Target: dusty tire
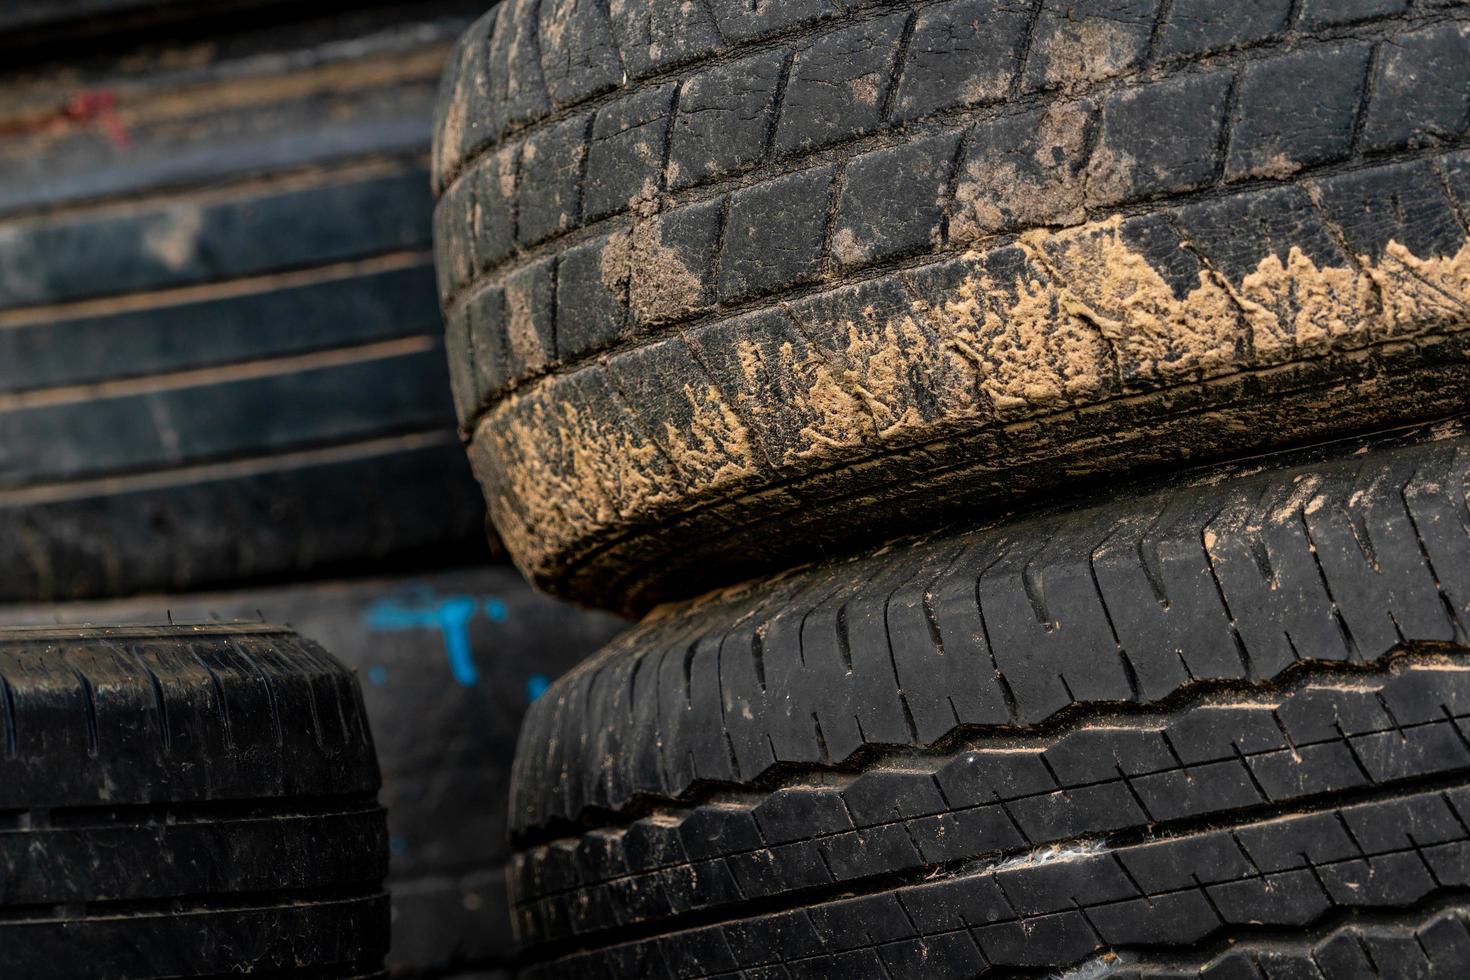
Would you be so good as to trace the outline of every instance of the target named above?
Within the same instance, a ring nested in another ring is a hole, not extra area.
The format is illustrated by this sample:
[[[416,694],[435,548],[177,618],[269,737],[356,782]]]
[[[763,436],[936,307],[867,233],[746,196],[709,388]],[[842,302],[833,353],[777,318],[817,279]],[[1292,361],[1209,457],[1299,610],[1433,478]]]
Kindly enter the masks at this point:
[[[0,599],[22,601],[183,590],[269,578],[397,566],[419,559],[483,554],[483,505],[454,433],[430,252],[431,199],[425,165],[436,76],[466,18],[429,3],[413,11],[378,11],[235,31],[214,43],[148,46],[0,76],[0,419]]]
[[[496,523],[521,566],[544,588],[591,603],[643,607],[866,538],[873,524],[921,526],[965,506],[1106,473],[1250,451],[1434,415],[1464,401],[1469,320],[1470,32],[1462,4],[1259,2],[1245,15],[1220,2],[790,2],[618,0],[608,15],[583,3],[518,0],[477,23],[447,73],[438,122],[436,244],[458,410]]]
[[[606,615],[582,612],[533,593],[513,569],[497,566],[401,578],[325,582],[230,592],[146,597],[132,600],[0,607],[0,627],[35,624],[136,623],[258,619],[286,624],[327,649],[358,676],[382,774],[381,801],[388,811],[389,869],[393,924],[388,966],[395,976],[442,975],[455,968],[504,966],[513,959],[504,870],[509,858],[506,829],[509,771],[521,719],[529,701],[551,679],[572,667],[627,624]]]
[[[388,847],[372,741],[355,678],[317,646],[274,626],[0,629],[0,820],[0,975],[115,980],[224,976],[245,972],[304,978],[379,978],[387,945],[388,898],[382,887]]]
[[[513,775],[512,828],[519,851],[511,881],[515,923],[530,952],[526,978],[871,977],[959,980],[998,975],[1253,977],[1246,964],[1282,952],[1302,961],[1329,945],[1333,963],[1356,963],[1355,934],[1438,935],[1441,977],[1470,971],[1470,715],[1470,438],[1459,424],[1242,467],[1197,472],[1164,488],[1110,495],[1018,521],[896,545],[864,558],[814,567],[661,611],[556,684],[529,712]],[[1333,966],[1328,978],[1420,975]]]

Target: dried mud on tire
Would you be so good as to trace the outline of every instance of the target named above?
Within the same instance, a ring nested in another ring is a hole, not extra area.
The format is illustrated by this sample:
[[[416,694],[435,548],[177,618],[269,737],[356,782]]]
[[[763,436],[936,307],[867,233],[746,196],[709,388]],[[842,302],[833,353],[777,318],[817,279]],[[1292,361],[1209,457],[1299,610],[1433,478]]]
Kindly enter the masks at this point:
[[[569,3],[504,3],[468,32],[444,80],[436,139],[436,249],[456,403],[493,516],[518,564],[542,587],[588,603],[637,609],[864,542],[872,525],[923,527],[969,507],[1135,469],[1252,452],[1443,414],[1463,404],[1470,316],[1470,158],[1466,154],[1470,28],[1462,4],[1260,5],[1245,16],[1152,0],[1116,5],[959,0],[891,3],[675,4],[630,0],[602,12]]]

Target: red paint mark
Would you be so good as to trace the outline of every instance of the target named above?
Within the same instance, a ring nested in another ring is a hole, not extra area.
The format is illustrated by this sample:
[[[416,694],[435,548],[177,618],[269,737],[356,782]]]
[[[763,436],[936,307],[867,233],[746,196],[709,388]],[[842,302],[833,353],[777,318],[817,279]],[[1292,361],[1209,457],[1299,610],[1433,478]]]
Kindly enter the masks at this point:
[[[107,89],[80,90],[66,99],[58,110],[10,122],[0,122],[0,136],[55,131],[75,127],[97,126],[117,149],[126,150],[131,144],[126,128],[116,114],[118,99],[114,91]]]
[[[125,128],[115,114],[117,103],[116,93],[107,89],[77,91],[65,104],[61,113],[64,118],[83,123],[94,122],[100,127],[117,149],[126,150],[131,142]]]

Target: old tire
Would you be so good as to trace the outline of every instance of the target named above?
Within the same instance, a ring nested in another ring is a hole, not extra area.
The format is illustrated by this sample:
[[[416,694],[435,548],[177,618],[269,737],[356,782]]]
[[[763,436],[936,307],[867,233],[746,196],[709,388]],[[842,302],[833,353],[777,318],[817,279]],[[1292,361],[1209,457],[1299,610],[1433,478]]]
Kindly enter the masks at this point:
[[[1451,425],[1229,469],[1197,472],[1163,487],[1109,496],[986,529],[947,533],[666,608],[557,683],[530,711],[514,771],[512,827],[519,850],[511,885],[517,929],[529,948],[526,978],[868,977],[963,980],[984,976],[1296,977],[1354,977],[1461,976],[1470,964],[1470,565],[1470,435]],[[1427,958],[1439,973],[1398,972]]]
[[[963,507],[1114,472],[1250,451],[1424,417],[1463,403],[1467,387],[1470,33],[1461,4],[1266,2],[1241,15],[1225,3],[962,0],[928,3],[617,0],[610,7],[522,0],[502,5],[470,30],[446,76],[437,135],[436,245],[458,411],[496,523],[518,563],[544,588],[590,603],[641,608],[865,539],[875,524],[921,526]]]
[[[0,448],[0,600],[30,601],[191,589],[265,579],[470,557],[484,552],[483,505],[454,432],[430,253],[431,200],[425,166],[432,98],[451,40],[469,20],[448,3],[237,29],[216,44],[157,45],[72,60],[0,77],[0,82]]]
[[[627,624],[610,616],[580,611],[533,593],[513,569],[502,565],[403,577],[329,581],[237,591],[42,605],[0,606],[0,627],[34,624],[137,623],[259,619],[283,623],[324,646],[359,677],[383,779],[381,801],[387,809],[390,852],[388,877],[393,921],[388,968],[400,976],[442,976],[451,969],[504,967],[515,957],[506,902],[505,868],[511,854],[505,837],[510,765],[523,712],[547,681],[568,670]]]
[[[246,972],[304,978],[379,978],[387,943],[388,898],[381,887],[388,851],[373,747],[355,677],[315,645],[274,626],[215,626],[0,629],[0,820],[0,975],[116,980],[223,976]]]

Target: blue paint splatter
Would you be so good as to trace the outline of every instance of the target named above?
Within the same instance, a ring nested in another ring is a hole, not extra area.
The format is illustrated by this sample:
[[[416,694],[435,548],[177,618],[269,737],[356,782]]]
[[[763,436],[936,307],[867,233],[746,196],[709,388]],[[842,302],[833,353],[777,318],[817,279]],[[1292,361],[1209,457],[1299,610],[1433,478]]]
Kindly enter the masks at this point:
[[[549,678],[545,675],[538,673],[529,676],[527,680],[527,702],[534,702],[545,693],[550,684]]]
[[[384,684],[388,679],[389,674],[388,669],[380,665],[372,666],[368,671],[368,679],[373,685],[380,686]]]
[[[408,849],[406,840],[399,836],[392,836],[389,841],[391,853],[401,855],[406,853]]]
[[[468,595],[439,597],[431,589],[417,588],[396,597],[381,600],[373,604],[364,615],[367,628],[377,631],[400,631],[414,629],[437,629],[442,633],[451,670],[456,682],[467,687],[477,684],[480,676],[473,658],[468,625],[482,609],[492,622],[505,622],[510,612],[502,600],[493,598],[483,601]]]

